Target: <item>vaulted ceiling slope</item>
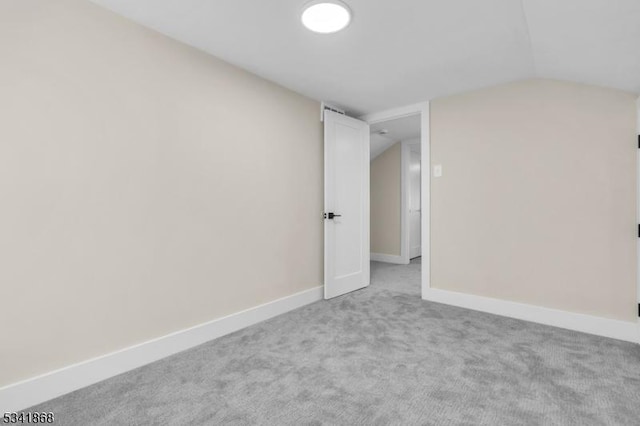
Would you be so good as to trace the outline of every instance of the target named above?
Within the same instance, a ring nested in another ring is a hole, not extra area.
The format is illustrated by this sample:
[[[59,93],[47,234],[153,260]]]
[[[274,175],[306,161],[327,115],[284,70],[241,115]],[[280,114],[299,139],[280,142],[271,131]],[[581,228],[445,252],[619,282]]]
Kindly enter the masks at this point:
[[[353,12],[353,21],[345,31],[329,35],[320,35],[309,32],[301,25],[299,17],[305,0],[92,0],[97,3],[135,21],[312,98],[333,103],[355,114],[373,112],[501,83],[535,77],[563,79],[640,93],[640,0],[345,0]]]

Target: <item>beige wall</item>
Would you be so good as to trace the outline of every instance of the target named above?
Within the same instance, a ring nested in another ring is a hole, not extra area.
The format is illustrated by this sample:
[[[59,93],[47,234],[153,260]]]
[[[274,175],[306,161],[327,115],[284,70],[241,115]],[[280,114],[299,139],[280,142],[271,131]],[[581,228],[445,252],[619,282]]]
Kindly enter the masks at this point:
[[[443,164],[443,178],[432,179],[431,278],[433,287],[604,317],[632,321],[637,317],[636,286],[636,225],[635,221],[636,175],[635,96],[628,93],[583,85],[545,80],[530,80],[437,100],[431,103],[431,152],[433,164]]]
[[[380,254],[401,255],[401,143],[398,142],[374,159],[370,166],[370,202],[371,208],[370,212],[371,228],[371,252]]]
[[[0,386],[151,339],[322,284],[322,222],[317,219],[322,207],[322,144],[319,104],[130,22],[83,0],[23,0],[0,2],[0,293]]]

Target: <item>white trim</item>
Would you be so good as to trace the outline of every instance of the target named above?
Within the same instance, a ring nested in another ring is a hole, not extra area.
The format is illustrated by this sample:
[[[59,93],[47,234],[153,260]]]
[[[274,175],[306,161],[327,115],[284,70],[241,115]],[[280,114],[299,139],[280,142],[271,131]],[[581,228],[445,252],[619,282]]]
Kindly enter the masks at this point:
[[[422,252],[421,251],[422,292],[423,296],[427,293],[431,286],[430,274],[431,270],[430,256],[431,252],[430,250],[431,240],[430,235],[431,213],[431,202],[430,191],[431,185],[430,126],[430,104],[426,102],[421,117],[421,201],[421,236]]]
[[[430,301],[523,320],[547,325],[631,342],[640,344],[640,324],[636,322],[628,322],[563,311],[515,302],[437,289],[429,288],[423,295],[423,299]]]
[[[150,363],[266,320],[323,299],[323,287],[319,286],[202,324],[111,353],[66,367],[40,376],[0,388],[0,413],[18,411],[49,400]]]
[[[360,117],[360,119],[366,121],[370,124],[387,121],[389,120],[402,118],[426,112],[428,111],[429,102],[422,102],[424,103],[419,103],[402,107],[395,108],[379,112],[367,114]]]
[[[430,148],[430,106],[429,102],[424,102],[416,104],[375,113],[365,115],[359,118],[369,123],[369,125],[381,122],[405,117],[418,114],[421,114],[421,133],[420,137],[421,153],[421,163],[423,172],[421,174],[421,200],[422,204],[421,213],[421,230],[422,234],[421,243],[422,244],[421,281],[423,298],[430,286],[430,181],[431,177]],[[401,250],[404,250],[405,244],[401,246]],[[406,255],[408,260],[409,254],[407,249]],[[409,220],[405,219],[401,219],[401,228],[403,220]],[[403,227],[403,236],[405,231]],[[400,217],[404,218],[404,214]]]
[[[409,264],[409,261],[403,258],[403,256],[375,253],[370,253],[370,260],[375,261],[396,264],[405,264],[403,265]]]

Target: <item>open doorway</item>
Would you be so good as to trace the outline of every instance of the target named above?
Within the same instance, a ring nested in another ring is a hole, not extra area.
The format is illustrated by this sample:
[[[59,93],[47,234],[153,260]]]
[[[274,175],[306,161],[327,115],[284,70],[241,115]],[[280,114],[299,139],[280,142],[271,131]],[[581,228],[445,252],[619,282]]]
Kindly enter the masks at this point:
[[[430,191],[429,102],[366,115],[357,120],[325,106],[322,113],[324,123],[325,155],[325,209],[323,213],[325,241],[324,260],[324,292],[327,299],[369,286],[409,293],[428,300],[430,293]],[[371,198],[371,163],[387,152],[399,154],[400,161],[390,161],[394,178],[388,180],[383,176],[377,180],[383,189],[380,198],[378,191]],[[378,220],[378,206],[383,215],[390,211],[393,216],[390,227],[384,225],[373,230],[375,240],[370,245],[371,237],[370,215]],[[419,183],[420,188],[414,183],[414,197],[411,203],[411,160],[413,156],[414,181]],[[389,235],[393,249],[387,249],[383,240]],[[384,188],[395,192],[395,196],[385,199]],[[370,206],[372,199],[376,206]],[[415,223],[411,227],[412,216]]]
[[[421,296],[422,238],[422,216],[421,189],[422,173],[421,148],[421,114],[418,112],[400,117],[377,121],[370,126],[370,207],[371,287]]]

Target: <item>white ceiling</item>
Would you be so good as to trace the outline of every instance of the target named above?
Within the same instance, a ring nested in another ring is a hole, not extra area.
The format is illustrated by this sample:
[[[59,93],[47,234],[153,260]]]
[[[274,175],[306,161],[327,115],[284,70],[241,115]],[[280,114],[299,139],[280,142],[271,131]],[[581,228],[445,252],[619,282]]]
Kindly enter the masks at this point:
[[[370,156],[371,161],[385,151],[395,143],[401,141],[405,141],[420,138],[421,119],[420,114],[373,124],[370,127],[371,136]],[[384,136],[377,133],[382,130],[388,131]]]
[[[640,0],[526,0],[524,4],[532,42],[532,48],[537,74],[541,76],[611,87],[640,93]]]
[[[532,77],[558,78],[640,92],[640,0],[345,0],[354,12],[352,24],[344,31],[329,35],[314,34],[302,27],[299,17],[304,0],[92,0],[138,22],[312,98],[329,102],[345,109],[355,115],[401,106],[459,92]]]

